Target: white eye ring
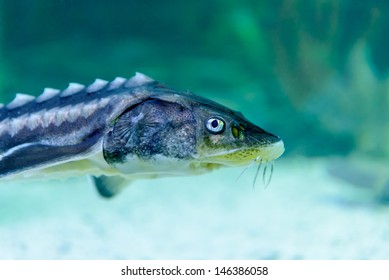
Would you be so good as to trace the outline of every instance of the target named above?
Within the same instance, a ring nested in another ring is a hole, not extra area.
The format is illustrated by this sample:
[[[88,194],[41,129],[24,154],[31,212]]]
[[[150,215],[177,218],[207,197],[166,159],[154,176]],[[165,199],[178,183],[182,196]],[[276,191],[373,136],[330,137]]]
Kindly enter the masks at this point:
[[[210,117],[205,123],[206,128],[212,133],[220,133],[224,131],[225,127],[225,121],[218,117]]]

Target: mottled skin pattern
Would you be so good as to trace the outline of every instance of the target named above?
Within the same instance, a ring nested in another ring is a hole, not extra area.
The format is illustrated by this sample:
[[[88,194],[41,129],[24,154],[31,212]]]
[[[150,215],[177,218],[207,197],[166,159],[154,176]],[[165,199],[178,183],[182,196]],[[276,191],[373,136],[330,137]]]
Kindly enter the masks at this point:
[[[112,196],[120,182],[119,177],[127,178],[190,175],[204,172],[223,165],[234,166],[245,165],[259,158],[263,161],[270,161],[280,156],[284,150],[282,141],[277,137],[252,124],[239,113],[214,102],[188,92],[180,92],[166,87],[144,75],[138,74],[129,80],[118,78],[111,82],[99,80],[87,87],[73,83],[62,92],[49,89],[36,99],[30,96],[21,95],[8,105],[0,108],[0,177],[13,178],[15,174],[27,177],[34,173],[60,173],[66,170],[94,175],[94,182],[103,196]]]
[[[197,124],[194,116],[190,110],[174,103],[152,99],[144,102],[124,112],[118,119],[113,128],[107,135],[104,140],[103,147],[104,157],[108,163],[113,164],[120,162],[124,163],[129,155],[138,157],[143,160],[148,160],[156,155],[161,155],[169,158],[184,159],[190,159],[196,152],[196,130]]]

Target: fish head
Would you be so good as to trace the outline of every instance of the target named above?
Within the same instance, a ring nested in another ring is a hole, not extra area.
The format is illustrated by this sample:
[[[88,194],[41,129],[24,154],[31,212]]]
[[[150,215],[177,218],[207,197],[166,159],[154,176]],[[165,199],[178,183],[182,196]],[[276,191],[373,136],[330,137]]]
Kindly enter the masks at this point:
[[[271,161],[282,155],[284,148],[282,140],[250,122],[240,113],[232,110],[208,99],[189,93],[172,92],[164,89],[162,93],[150,95],[147,99],[127,109],[118,117],[103,141],[103,152],[105,160],[123,173],[150,177],[166,175],[189,175],[205,172],[223,166],[239,166],[246,165],[256,159],[264,161]]]
[[[247,165],[256,160],[266,162],[275,160],[283,154],[284,150],[284,142],[278,137],[268,132],[249,121],[239,112],[230,109],[214,102],[197,104],[194,108],[195,117],[198,123],[197,132],[197,161],[203,163],[207,163],[210,168],[222,166],[242,166]]]

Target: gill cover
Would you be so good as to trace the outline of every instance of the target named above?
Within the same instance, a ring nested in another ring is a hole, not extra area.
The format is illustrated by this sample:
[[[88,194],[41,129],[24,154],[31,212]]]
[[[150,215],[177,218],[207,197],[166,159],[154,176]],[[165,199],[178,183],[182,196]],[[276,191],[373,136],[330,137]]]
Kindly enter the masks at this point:
[[[117,118],[112,128],[104,138],[103,143],[103,154],[105,159],[108,163],[117,167],[132,159],[140,159],[143,161],[147,161],[159,156],[163,156],[170,159],[186,159],[191,157],[195,153],[196,145],[196,122],[191,110],[179,104],[156,99],[149,99],[129,108]]]

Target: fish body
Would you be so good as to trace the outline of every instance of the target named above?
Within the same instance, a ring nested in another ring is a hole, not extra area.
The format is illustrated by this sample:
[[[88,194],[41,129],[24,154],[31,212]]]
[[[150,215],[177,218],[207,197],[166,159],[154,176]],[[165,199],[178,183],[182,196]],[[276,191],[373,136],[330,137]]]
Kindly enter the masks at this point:
[[[285,150],[281,139],[251,123],[239,113],[212,101],[187,91],[183,92],[172,89],[140,73],[129,79],[117,78],[110,82],[98,79],[89,86],[73,83],[63,91],[47,88],[37,97],[21,94],[17,94],[14,100],[0,108],[0,179],[7,179],[52,176],[76,176],[86,174],[93,176],[93,182],[102,195],[108,197],[113,195],[131,179],[200,174],[222,166],[235,166],[246,165],[259,158],[266,162],[278,158]]]

